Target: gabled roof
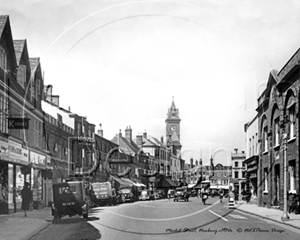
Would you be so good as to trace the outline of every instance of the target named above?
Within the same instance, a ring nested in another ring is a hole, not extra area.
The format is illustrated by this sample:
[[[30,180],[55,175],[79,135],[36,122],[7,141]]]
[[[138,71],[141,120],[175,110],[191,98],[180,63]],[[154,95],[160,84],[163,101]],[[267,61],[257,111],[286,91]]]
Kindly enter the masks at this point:
[[[4,43],[7,49],[9,49],[6,53],[7,57],[8,69],[13,73],[15,73],[17,65],[16,64],[16,57],[14,48],[13,43],[13,38],[12,36],[10,24],[9,17],[8,15],[0,15],[0,40],[6,42]]]
[[[3,30],[4,30],[5,25],[7,22],[9,18],[9,16],[7,15],[0,15],[0,38],[1,38]]]
[[[157,146],[157,144],[156,144],[150,140],[145,138],[143,138],[143,146]]]
[[[39,58],[29,58],[31,71],[34,72],[39,63]]]
[[[160,142],[157,138],[153,137],[151,137],[153,141],[154,142],[158,145],[160,146],[164,144]]]
[[[138,145],[136,144],[131,140],[127,139],[127,138],[122,136],[116,135],[111,141],[117,144],[122,148],[125,148],[126,150],[126,154],[132,154],[138,153],[139,149]]]
[[[22,54],[23,53],[26,42],[26,40],[14,40],[13,43],[14,43],[14,47],[16,56],[17,65],[19,65],[19,64]]]

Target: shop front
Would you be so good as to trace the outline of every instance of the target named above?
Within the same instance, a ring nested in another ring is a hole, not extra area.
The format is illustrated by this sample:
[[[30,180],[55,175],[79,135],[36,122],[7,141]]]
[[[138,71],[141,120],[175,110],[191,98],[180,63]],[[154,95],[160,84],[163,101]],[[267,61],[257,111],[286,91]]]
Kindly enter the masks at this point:
[[[0,215],[3,214],[8,214],[8,163],[9,159],[8,148],[8,141],[0,140]]]
[[[46,169],[44,177],[44,206],[46,206],[51,207],[53,202],[53,190],[52,186],[53,182],[52,180],[53,174],[53,167],[51,163],[51,157],[50,155],[46,155]]]
[[[45,195],[46,169],[46,155],[30,150],[30,152],[29,157],[32,168],[31,169],[31,183],[33,195],[33,209],[42,209],[45,205]]]
[[[12,140],[8,140],[8,156],[7,169],[7,193],[8,213],[16,212],[21,210],[21,205],[22,201],[21,194],[21,190],[23,189],[25,181],[31,183],[31,169],[29,161],[29,153],[28,149],[23,147],[22,144]]]

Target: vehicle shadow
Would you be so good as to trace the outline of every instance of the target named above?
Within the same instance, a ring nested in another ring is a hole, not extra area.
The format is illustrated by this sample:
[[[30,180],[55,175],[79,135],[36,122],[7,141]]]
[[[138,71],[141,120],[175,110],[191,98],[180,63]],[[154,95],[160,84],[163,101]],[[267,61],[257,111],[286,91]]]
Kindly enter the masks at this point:
[[[78,217],[74,218],[70,217],[66,217],[64,218],[58,219],[53,223],[53,220],[46,220],[47,222],[51,222],[54,224],[64,224],[78,223],[90,221],[95,221],[101,219],[96,217],[90,217],[86,218],[80,217],[82,218]]]

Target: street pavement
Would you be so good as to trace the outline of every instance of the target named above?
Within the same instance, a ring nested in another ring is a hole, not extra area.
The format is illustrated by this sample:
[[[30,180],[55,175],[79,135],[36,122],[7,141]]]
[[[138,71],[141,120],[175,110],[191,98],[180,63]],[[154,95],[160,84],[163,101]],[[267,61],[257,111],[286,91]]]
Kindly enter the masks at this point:
[[[34,239],[36,235],[40,232],[49,227],[52,223],[51,208],[46,208],[41,210],[34,210],[27,213],[28,217],[24,217],[24,212],[18,212],[13,214],[5,215],[0,215],[0,240],[25,240]],[[270,208],[259,207],[255,204],[247,203],[243,201],[239,201],[235,206],[235,209],[244,213],[253,215],[268,220],[281,224],[295,228],[300,230],[300,214],[295,214],[293,213],[289,214],[290,219],[286,221],[281,221],[282,214],[283,212],[281,210]]]
[[[24,212],[19,212],[7,215],[0,215],[0,240],[26,240],[48,226],[52,223],[51,208],[44,208],[46,209],[27,211],[27,217],[24,217]]]
[[[271,220],[275,222],[289,226],[291,226],[300,230],[300,214],[296,214],[292,213],[288,214],[290,220],[282,221],[281,218],[283,214],[283,211],[273,208],[258,207],[256,204],[253,204],[247,203],[243,201],[239,201],[235,206],[237,210],[254,215],[266,219]]]

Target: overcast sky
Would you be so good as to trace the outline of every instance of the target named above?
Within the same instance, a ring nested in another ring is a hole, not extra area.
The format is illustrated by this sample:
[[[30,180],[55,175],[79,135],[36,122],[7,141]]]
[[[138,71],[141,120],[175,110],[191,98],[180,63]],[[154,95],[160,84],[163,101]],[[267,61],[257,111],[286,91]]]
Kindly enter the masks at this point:
[[[181,138],[183,158],[189,162],[189,158],[199,159],[201,155],[205,164],[218,149],[234,149],[245,150],[244,124],[254,119],[258,96],[263,90],[269,74],[272,69],[280,70],[299,47],[300,39],[300,2],[296,0],[247,0],[179,0],[167,1],[92,0],[16,0],[12,1],[0,0],[0,13],[9,15],[14,39],[27,39],[29,57],[40,57],[45,76],[45,84],[52,84],[54,94],[60,95],[60,105],[65,108],[71,107],[72,111],[80,115],[87,116],[88,121],[98,126],[102,124],[105,138],[111,140],[121,129],[124,135],[125,126],[131,125],[134,136],[146,130],[149,135],[159,138],[165,135],[165,121],[173,96],[180,113],[181,123]],[[224,151],[219,151],[215,156],[215,163],[225,163],[227,159]]]

